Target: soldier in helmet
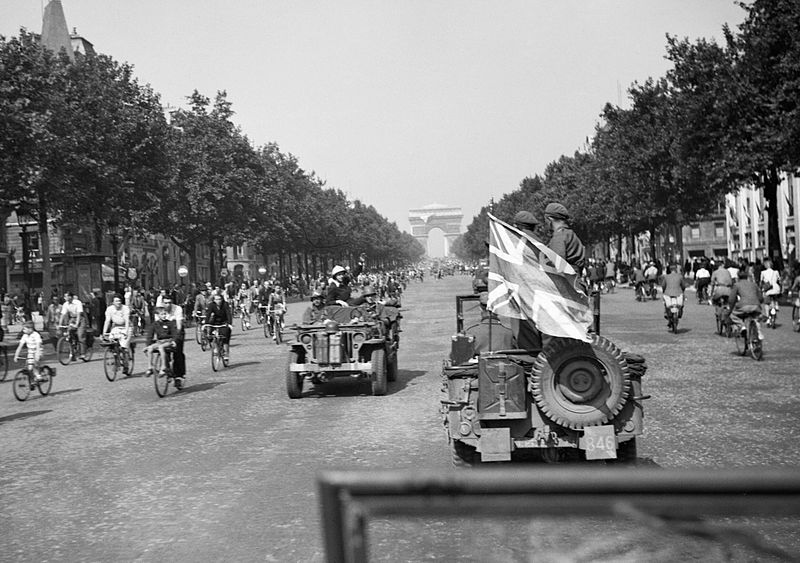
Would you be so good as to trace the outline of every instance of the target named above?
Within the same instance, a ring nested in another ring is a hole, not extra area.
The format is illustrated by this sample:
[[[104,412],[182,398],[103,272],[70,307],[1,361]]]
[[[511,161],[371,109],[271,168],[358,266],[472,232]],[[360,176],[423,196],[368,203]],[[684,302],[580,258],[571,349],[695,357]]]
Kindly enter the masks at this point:
[[[325,311],[325,298],[319,290],[314,290],[310,298],[311,302],[311,306],[307,308],[303,315],[302,322],[304,324],[311,324],[322,321],[326,318]]]

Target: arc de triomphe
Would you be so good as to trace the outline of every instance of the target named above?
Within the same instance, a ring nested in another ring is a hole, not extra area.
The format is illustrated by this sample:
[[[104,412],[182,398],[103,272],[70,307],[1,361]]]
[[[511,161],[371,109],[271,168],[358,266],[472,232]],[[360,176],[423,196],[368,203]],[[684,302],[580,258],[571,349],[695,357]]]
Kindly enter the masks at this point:
[[[443,231],[445,246],[444,252],[445,256],[449,256],[452,244],[457,237],[461,235],[461,225],[463,214],[460,208],[456,207],[438,204],[431,204],[422,208],[409,210],[409,220],[411,227],[411,234],[422,243],[427,253],[428,247],[428,237],[431,229],[438,228]]]

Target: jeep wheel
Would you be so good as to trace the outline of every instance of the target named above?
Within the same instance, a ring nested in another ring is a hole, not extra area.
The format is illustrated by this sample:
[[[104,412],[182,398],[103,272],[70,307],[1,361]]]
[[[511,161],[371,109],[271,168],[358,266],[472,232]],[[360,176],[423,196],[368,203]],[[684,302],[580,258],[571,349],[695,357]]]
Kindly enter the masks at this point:
[[[395,382],[397,378],[398,372],[398,365],[397,352],[395,351],[389,354],[389,359],[387,363],[387,378],[388,382]]]
[[[288,356],[288,359],[286,373],[286,385],[289,398],[294,399],[301,398],[303,382],[304,376],[300,373],[291,371],[291,364],[298,363],[298,353],[295,351],[291,351]]]
[[[451,440],[452,462],[454,467],[459,468],[469,468],[473,467],[480,462],[480,455],[476,450],[476,448],[457,440],[453,439]]]
[[[372,351],[371,360],[373,372],[371,375],[371,387],[373,395],[385,395],[387,391],[387,382],[386,363],[385,352],[381,347]]]
[[[621,351],[610,341],[599,335],[592,335],[592,341],[588,343],[572,339],[554,338],[535,360],[532,369],[532,391],[535,402],[550,419],[566,428],[579,429],[588,426],[603,424],[614,418],[625,404],[630,388],[630,378],[627,364]]]

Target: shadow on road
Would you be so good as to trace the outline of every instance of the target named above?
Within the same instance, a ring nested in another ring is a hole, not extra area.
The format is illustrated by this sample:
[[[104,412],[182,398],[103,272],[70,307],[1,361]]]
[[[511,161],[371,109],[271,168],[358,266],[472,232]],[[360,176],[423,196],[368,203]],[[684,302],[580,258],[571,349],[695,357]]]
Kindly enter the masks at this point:
[[[228,367],[228,369],[232,369],[242,367],[253,365],[257,365],[261,364],[261,362],[251,361],[247,362],[242,362],[230,363]]]
[[[218,386],[227,383],[223,381],[212,381],[214,382],[209,382],[185,387],[180,391],[170,395],[164,398],[169,398],[182,396],[193,393],[206,391],[213,389]]]
[[[415,385],[414,380],[428,373],[427,371],[417,370],[404,370],[400,369],[398,372],[398,376],[396,381],[389,384],[387,395],[390,395],[401,391],[410,385]]]
[[[78,392],[82,391],[82,388],[75,388],[73,389],[69,389],[52,392],[48,395],[49,397],[56,396],[64,394],[69,394]],[[40,396],[36,398],[43,398]]]
[[[364,379],[346,378],[336,378],[331,381],[320,384],[309,384],[306,380],[304,383],[304,390],[301,398],[314,398],[345,397],[366,396],[371,395],[371,388],[368,380]]]
[[[0,418],[0,424],[11,421],[16,420],[47,414],[53,410],[40,410],[38,411],[29,411],[6,416]]]

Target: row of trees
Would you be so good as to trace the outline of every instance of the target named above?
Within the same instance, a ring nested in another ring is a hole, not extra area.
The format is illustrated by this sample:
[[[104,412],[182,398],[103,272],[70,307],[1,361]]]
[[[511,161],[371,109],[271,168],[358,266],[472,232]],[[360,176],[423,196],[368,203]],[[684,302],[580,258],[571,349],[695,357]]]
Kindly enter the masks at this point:
[[[94,234],[95,251],[99,251],[110,224],[117,223],[123,232],[136,236],[154,232],[171,238],[190,258],[190,279],[196,279],[196,245],[205,243],[215,250],[248,242],[264,253],[301,256],[295,264],[323,263],[364,253],[375,263],[393,265],[417,261],[425,251],[411,235],[401,231],[369,205],[349,200],[342,191],[327,188],[323,181],[302,169],[293,155],[281,153],[277,144],[255,147],[232,121],[234,113],[224,91],[212,100],[195,91],[189,98],[188,108],[173,112],[168,120],[157,93],[136,81],[131,65],[121,64],[105,54],[78,56],[73,64],[64,52],[57,54],[41,47],[36,36],[22,29],[18,38],[0,38],[0,199],[8,209],[21,209],[34,216],[39,224],[44,272],[43,287],[50,288],[48,225],[89,227]]]
[[[668,36],[666,52],[673,66],[664,77],[634,84],[629,88],[630,108],[624,109],[607,103],[601,114],[601,120],[587,148],[548,164],[543,175],[523,179],[518,189],[495,204],[494,215],[508,219],[521,208],[540,213],[549,201],[561,201],[572,211],[574,228],[584,240],[593,244],[642,232],[658,233],[673,225],[682,225],[713,213],[726,194],[748,185],[762,187],[770,210],[768,226],[769,255],[782,261],[777,218],[777,191],[782,172],[796,172],[800,165],[800,5],[796,0],[757,0],[751,5],[741,5],[748,13],[737,34],[724,26],[724,45],[702,39],[693,42]],[[456,247],[463,259],[475,259],[484,256],[488,205],[474,220]]]

